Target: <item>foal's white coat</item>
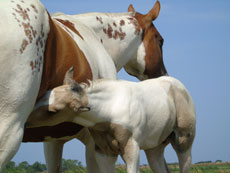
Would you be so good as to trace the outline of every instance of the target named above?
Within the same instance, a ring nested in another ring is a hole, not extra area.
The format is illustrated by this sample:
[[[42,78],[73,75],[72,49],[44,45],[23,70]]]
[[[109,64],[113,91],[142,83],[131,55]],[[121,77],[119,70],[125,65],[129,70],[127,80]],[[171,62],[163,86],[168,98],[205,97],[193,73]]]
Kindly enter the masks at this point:
[[[139,149],[145,150],[148,161],[153,171],[158,172],[168,172],[167,167],[165,164],[163,154],[164,148],[170,141],[178,155],[181,172],[189,172],[191,161],[191,149],[195,133],[195,110],[192,98],[182,83],[176,79],[171,77],[160,77],[160,78],[143,81],[138,83],[125,81],[103,80],[99,80],[92,82],[90,86],[76,91],[73,86],[65,85],[56,88],[51,92],[50,97],[53,103],[49,105],[49,109],[53,111],[60,111],[55,120],[66,121],[71,121],[82,125],[89,128],[93,137],[95,137],[93,132],[99,128],[102,132],[105,123],[110,123],[109,129],[105,130],[105,134],[110,136],[115,142],[109,143],[104,135],[101,139],[108,145],[111,145],[117,149],[115,154],[120,154],[126,163],[128,173],[133,173],[138,172],[139,164]],[[69,104],[71,109],[79,114],[70,113],[64,117],[63,111],[69,110]],[[86,108],[91,111],[79,113],[79,110],[86,110]],[[96,144],[101,147],[99,142],[99,145],[95,139]],[[113,129],[111,134],[108,130]],[[179,119],[184,119],[184,121],[179,121]],[[101,162],[100,166],[105,165]],[[127,136],[122,138],[121,136]],[[120,134],[121,129],[123,129]]]

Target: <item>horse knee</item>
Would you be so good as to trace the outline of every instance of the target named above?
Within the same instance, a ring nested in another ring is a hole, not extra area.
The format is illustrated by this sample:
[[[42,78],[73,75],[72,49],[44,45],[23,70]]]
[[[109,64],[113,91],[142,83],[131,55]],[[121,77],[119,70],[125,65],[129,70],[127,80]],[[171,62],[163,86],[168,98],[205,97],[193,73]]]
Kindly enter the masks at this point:
[[[188,150],[192,146],[195,135],[194,133],[190,132],[183,132],[179,133],[173,132],[172,133],[169,138],[170,138],[170,141],[174,149],[179,152],[183,152]]]

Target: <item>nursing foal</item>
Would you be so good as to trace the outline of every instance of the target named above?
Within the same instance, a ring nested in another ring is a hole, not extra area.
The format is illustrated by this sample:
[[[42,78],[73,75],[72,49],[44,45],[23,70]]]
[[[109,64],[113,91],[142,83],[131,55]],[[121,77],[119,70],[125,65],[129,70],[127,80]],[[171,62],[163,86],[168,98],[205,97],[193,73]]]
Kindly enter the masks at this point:
[[[144,149],[150,166],[153,171],[161,173],[168,172],[168,168],[164,161],[163,151],[167,144],[171,143],[178,156],[180,168],[181,172],[188,172],[191,164],[191,153],[192,145],[195,135],[195,125],[196,121],[194,104],[190,95],[182,83],[174,78],[166,76],[155,79],[152,79],[140,82],[134,82],[114,80],[106,80],[102,79],[93,81],[89,86],[85,84],[77,84],[72,78],[73,68],[67,72],[64,85],[56,88],[47,94],[39,104],[33,113],[33,117],[40,119],[44,116],[50,116],[44,123],[51,123],[55,124],[64,121],[68,121],[77,123],[87,127],[95,140],[96,146],[102,152],[115,157],[121,155],[126,164],[128,173],[134,173],[138,172],[139,164],[139,150]],[[43,113],[48,110],[54,113]],[[177,121],[182,118],[185,121]]]

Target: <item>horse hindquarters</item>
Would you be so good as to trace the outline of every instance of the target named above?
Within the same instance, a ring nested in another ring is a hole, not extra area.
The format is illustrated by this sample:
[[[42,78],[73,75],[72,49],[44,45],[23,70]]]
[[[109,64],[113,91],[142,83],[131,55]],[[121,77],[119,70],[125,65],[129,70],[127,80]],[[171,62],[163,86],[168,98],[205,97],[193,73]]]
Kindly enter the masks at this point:
[[[1,1],[0,4],[0,61],[0,67],[1,71],[0,76],[0,166],[3,170],[4,165],[12,158],[18,149],[22,139],[24,124],[35,103],[40,84],[43,62],[44,45],[47,37],[49,28],[48,23],[48,17],[45,9],[39,2],[34,0],[22,1],[15,1]]]
[[[193,141],[194,141],[195,133],[196,120],[195,115],[195,108],[191,97],[187,90],[185,88],[181,89],[181,86],[179,90],[179,88],[174,88],[174,96],[176,109],[177,119],[176,126],[173,131],[169,138],[172,145],[177,154],[179,161],[180,172],[184,173],[189,172],[192,160],[191,152]]]

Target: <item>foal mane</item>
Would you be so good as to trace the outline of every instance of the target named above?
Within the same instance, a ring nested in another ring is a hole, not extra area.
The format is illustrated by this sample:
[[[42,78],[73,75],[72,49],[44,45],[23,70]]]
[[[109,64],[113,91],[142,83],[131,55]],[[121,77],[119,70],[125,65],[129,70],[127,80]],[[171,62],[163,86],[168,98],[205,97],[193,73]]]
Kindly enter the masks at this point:
[[[99,91],[104,90],[108,87],[107,86],[112,84],[114,80],[110,79],[98,79],[94,80],[88,80],[88,83],[80,83],[80,85],[86,92],[90,93]]]

